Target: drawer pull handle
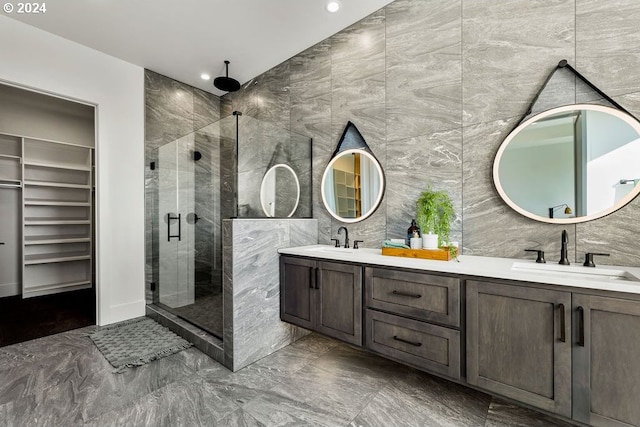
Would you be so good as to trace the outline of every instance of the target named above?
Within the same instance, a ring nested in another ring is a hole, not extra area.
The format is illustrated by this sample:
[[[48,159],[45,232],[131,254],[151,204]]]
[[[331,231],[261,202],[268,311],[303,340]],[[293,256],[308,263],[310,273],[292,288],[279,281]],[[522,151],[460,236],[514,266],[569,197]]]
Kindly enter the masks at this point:
[[[410,297],[415,298],[421,298],[421,295],[419,294],[411,294],[395,290],[391,293],[395,295]]]
[[[400,338],[396,336],[393,336],[393,339],[404,343],[409,344],[416,347],[419,347],[423,344],[420,342],[416,342],[410,341]]]

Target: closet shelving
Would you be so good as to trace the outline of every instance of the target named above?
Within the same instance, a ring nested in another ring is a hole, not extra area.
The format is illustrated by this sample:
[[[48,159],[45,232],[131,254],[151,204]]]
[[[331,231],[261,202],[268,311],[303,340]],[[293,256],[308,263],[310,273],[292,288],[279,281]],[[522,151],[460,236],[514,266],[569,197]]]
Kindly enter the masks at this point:
[[[20,187],[22,179],[21,178],[22,171],[21,170],[21,139],[17,137],[6,135],[0,135],[0,184],[4,187]]]
[[[29,297],[91,287],[92,281],[92,188],[93,148],[63,143],[27,138],[22,138],[23,173],[23,297]]]
[[[337,206],[337,214],[342,217],[349,218],[355,218],[359,207],[359,200],[360,196],[359,191],[359,183],[360,177],[357,173],[334,169],[334,182]]]

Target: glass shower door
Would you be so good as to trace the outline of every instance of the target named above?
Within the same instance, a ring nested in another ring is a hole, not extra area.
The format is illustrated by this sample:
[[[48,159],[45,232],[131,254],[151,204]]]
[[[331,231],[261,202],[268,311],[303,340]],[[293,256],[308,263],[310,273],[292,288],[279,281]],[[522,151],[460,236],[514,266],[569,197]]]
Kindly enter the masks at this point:
[[[159,227],[159,302],[171,308],[182,307],[195,303],[195,263],[194,258],[195,244],[194,221],[187,221],[193,214],[195,206],[194,175],[194,138],[191,134],[160,147],[158,152],[159,186],[158,197]]]

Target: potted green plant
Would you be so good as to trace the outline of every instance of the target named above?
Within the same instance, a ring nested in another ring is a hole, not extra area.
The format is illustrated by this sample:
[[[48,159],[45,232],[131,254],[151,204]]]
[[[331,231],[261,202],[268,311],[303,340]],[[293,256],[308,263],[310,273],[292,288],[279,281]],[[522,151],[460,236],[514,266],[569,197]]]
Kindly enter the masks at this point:
[[[430,234],[437,235],[437,247],[443,247],[449,243],[451,225],[455,218],[455,211],[450,197],[445,190],[435,191],[429,186],[427,190],[423,192],[416,202],[417,213],[416,218],[419,225],[423,233],[423,237]],[[451,246],[450,253],[455,257],[457,248]]]

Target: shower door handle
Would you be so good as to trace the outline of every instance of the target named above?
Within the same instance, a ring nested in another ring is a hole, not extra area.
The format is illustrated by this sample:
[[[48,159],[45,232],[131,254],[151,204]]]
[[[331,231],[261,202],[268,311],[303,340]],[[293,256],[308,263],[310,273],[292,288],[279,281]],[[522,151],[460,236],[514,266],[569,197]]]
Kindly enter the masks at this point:
[[[179,241],[181,241],[181,214],[176,215],[178,216],[173,216],[169,213],[168,215],[167,213],[167,229],[168,241],[171,241],[172,238],[178,238]],[[177,220],[178,222],[178,234],[176,235],[171,235],[171,220]]]

